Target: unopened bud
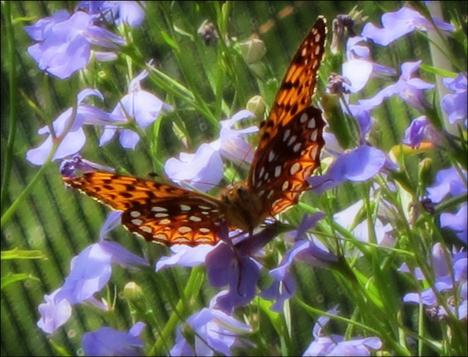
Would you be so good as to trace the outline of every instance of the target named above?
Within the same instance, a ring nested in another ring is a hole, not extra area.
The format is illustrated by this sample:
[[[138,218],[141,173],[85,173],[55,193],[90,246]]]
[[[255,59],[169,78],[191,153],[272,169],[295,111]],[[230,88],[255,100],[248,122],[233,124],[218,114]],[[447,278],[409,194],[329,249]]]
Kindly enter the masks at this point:
[[[266,109],[266,104],[262,96],[257,95],[251,98],[250,98],[248,102],[247,101],[246,109],[252,112],[255,116],[258,121],[259,121],[263,120],[265,111]]]
[[[143,296],[143,292],[140,286],[134,282],[130,282],[125,285],[123,292],[125,297],[128,301],[134,302],[139,301]]]
[[[263,57],[266,52],[265,44],[262,40],[255,38],[252,39],[239,44],[240,45],[241,52],[247,64],[253,64],[259,61]]]

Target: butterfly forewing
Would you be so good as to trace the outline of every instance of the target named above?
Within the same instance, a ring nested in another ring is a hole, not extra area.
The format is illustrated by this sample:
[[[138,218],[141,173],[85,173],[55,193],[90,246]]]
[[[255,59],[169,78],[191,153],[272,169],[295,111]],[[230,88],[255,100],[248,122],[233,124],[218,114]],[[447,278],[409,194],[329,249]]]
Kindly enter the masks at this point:
[[[195,246],[199,244],[214,244],[219,240],[216,234],[220,223],[224,219],[225,209],[222,202],[211,197],[174,186],[140,178],[100,172],[85,173],[82,177],[71,178],[63,177],[64,181],[71,186],[119,211],[123,211],[122,218],[122,224],[132,232],[139,234],[149,241],[156,241],[167,245],[184,244]]]
[[[268,118],[263,126],[260,142],[254,157],[248,180],[248,184],[251,190],[258,193],[263,203],[262,216],[279,214],[297,202],[301,193],[309,187],[306,179],[319,165],[319,155],[324,144],[322,134],[324,124],[321,111],[311,105],[311,97],[315,91],[317,74],[325,50],[326,30],[326,24],[325,19],[320,17],[296,53],[286,74]]]
[[[270,112],[268,119],[262,129],[262,135],[255,156],[259,157],[263,155],[263,150],[271,138],[276,136],[281,129],[280,125],[284,125],[293,119],[296,114],[311,105],[311,98],[315,91],[316,86],[317,74],[325,49],[326,36],[327,30],[326,25],[326,21],[323,17],[319,17],[310,32],[301,44],[292,61],[287,71]]]

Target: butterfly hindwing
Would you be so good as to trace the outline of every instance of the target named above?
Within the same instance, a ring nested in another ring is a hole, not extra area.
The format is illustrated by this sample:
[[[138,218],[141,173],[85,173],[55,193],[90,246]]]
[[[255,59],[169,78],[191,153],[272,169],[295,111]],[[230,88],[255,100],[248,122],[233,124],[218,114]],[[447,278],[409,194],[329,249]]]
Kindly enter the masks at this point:
[[[302,192],[308,188],[308,184],[306,180],[319,165],[319,156],[324,143],[322,133],[325,123],[323,119],[321,110],[311,106],[298,113],[294,119],[282,127],[281,131],[282,135],[271,138],[266,147],[269,153],[267,156],[260,158],[253,174],[254,187],[263,200],[266,213],[273,216],[296,204]]]
[[[224,218],[224,213],[221,208],[219,203],[207,201],[199,197],[191,197],[183,200],[177,199],[165,199],[143,205],[138,205],[124,212],[122,216],[122,223],[131,231],[142,235],[146,240],[155,241],[168,245],[183,244],[194,246],[201,244],[214,244],[219,240],[216,234],[218,230],[220,223]]]

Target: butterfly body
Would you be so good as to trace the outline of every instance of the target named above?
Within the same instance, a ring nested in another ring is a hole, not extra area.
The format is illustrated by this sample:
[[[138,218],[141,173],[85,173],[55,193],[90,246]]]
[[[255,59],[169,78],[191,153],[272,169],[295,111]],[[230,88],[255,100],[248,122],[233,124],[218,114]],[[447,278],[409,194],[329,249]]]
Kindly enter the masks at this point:
[[[252,194],[252,192],[245,182],[231,184],[221,192],[221,201],[226,205],[227,209],[226,220],[228,227],[240,229],[246,232],[252,232],[256,227],[262,223],[265,217],[262,213],[263,204],[262,206],[261,197],[255,194]]]
[[[320,152],[324,144],[322,133],[325,124],[321,110],[311,106],[311,98],[315,90],[317,73],[325,48],[326,24],[323,18],[319,17],[311,31],[299,47],[284,78],[269,116],[260,132],[261,138],[254,156],[247,181],[232,184],[223,190],[219,199],[172,185],[134,177],[102,172],[88,172],[79,177],[62,177],[66,184],[108,205],[116,210],[123,211],[122,224],[132,232],[139,234],[148,240],[170,245],[183,244],[194,246],[201,244],[215,244],[219,239],[217,234],[222,223],[226,223],[230,230],[239,229],[250,233],[263,222],[265,218],[282,213],[297,203],[302,193],[310,187],[306,180],[320,164],[319,160]]]

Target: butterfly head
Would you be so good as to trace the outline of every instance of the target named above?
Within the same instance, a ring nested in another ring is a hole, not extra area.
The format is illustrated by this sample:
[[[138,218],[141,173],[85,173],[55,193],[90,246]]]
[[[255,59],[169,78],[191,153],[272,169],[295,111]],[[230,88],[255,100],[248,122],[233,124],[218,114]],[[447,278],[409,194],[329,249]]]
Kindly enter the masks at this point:
[[[262,211],[262,203],[258,195],[252,193],[252,192],[245,183],[241,182],[227,186],[221,193],[221,201],[228,207],[226,215],[226,219],[230,227],[242,229],[247,232],[252,232],[254,228],[261,224],[264,218],[261,213]]]

